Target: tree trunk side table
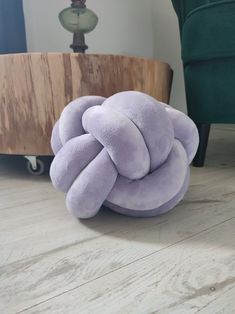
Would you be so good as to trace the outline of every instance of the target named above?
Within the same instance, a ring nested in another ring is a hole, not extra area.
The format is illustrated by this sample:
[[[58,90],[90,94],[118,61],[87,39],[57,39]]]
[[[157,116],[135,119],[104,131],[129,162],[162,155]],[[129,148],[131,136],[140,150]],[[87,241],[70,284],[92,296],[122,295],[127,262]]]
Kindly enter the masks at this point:
[[[32,169],[37,173],[42,170],[43,164],[38,156],[52,156],[50,145],[50,140],[52,128],[64,107],[72,100],[78,97],[88,95],[97,95],[108,97],[117,92],[128,90],[135,90],[147,93],[161,101],[168,103],[171,88],[172,76],[172,70],[168,64],[156,60],[116,55],[96,55],[68,53],[28,53],[24,54],[0,55],[0,154],[10,154],[27,156]]]

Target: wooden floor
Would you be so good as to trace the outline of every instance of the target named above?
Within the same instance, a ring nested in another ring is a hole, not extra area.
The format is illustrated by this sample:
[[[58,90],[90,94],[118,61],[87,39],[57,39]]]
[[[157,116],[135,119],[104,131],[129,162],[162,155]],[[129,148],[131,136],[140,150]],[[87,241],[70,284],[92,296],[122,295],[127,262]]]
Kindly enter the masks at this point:
[[[69,313],[109,314],[118,313],[181,313],[235,313],[235,128],[219,128],[212,131],[206,167],[202,169],[192,169],[191,186],[183,202],[171,213],[153,219],[135,219],[122,216],[105,209],[94,219],[87,221],[77,221],[67,213],[64,203],[64,195],[54,190],[47,175],[36,179],[27,174],[23,159],[1,156],[0,163],[0,314],[25,313]]]

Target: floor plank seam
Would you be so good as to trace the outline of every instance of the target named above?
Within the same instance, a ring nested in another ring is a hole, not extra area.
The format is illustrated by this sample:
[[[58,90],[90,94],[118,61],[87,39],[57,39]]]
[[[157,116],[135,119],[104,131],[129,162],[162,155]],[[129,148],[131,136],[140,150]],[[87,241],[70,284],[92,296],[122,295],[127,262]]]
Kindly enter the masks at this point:
[[[48,256],[51,254],[65,250],[69,248],[74,247],[81,244],[95,240],[114,232],[107,232],[107,233],[86,239],[72,243],[65,245],[49,251],[41,253],[41,254],[33,256],[29,258],[24,258],[5,265],[0,266],[0,270],[14,265],[17,264],[26,262],[30,260],[30,261],[34,261],[34,260],[38,261],[46,256]]]
[[[216,298],[210,301],[202,307],[200,309],[199,308],[195,314],[199,313],[203,310],[205,309],[211,304],[217,301],[218,299],[218,297],[216,297]],[[230,291],[231,290],[235,288],[233,285],[232,287],[227,290],[223,292],[219,295],[219,298]]]
[[[6,210],[15,209],[23,206],[27,206],[33,204],[37,204],[42,203],[46,201],[49,201],[55,199],[54,197],[50,198],[37,201],[33,201],[20,204],[16,205],[12,205],[12,206],[0,208],[0,212]]]
[[[179,244],[193,238],[210,230],[210,231],[219,226],[225,223],[234,219],[235,219],[235,216],[234,216],[212,226],[205,229],[201,231],[182,240],[180,240],[166,247],[159,250],[153,252],[140,258],[135,260],[135,261],[128,263],[114,270],[108,272],[95,278],[75,287],[67,290],[49,298],[29,307],[22,310],[18,312],[16,312],[16,314],[20,314],[25,312],[42,304],[46,303],[51,300],[59,297],[68,293],[76,290],[84,286],[104,277],[109,275],[122,269],[128,267],[133,264],[150,257],[161,252]]]
[[[24,258],[20,260],[15,261],[11,263],[0,266],[0,270],[3,268],[12,266],[15,264],[23,263],[28,261],[29,260],[34,260],[38,261],[46,256],[48,256],[57,252],[59,252],[68,249],[72,247],[76,247],[78,245],[92,241],[99,239],[108,235],[110,235],[118,232],[120,230],[113,230],[90,238],[79,241],[55,248],[55,249],[44,252],[38,255],[32,256],[29,258]],[[157,226],[163,224],[167,222],[167,220],[164,220],[157,223],[153,223],[153,226]]]

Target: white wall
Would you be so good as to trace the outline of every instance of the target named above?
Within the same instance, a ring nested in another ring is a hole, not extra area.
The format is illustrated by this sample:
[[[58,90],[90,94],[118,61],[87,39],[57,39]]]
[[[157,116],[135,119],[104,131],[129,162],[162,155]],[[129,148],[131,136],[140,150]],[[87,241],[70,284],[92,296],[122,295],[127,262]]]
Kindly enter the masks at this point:
[[[155,41],[154,42],[154,48],[155,46],[154,55],[155,57],[166,61],[169,63],[174,71],[174,75],[172,91],[170,103],[173,106],[185,112],[186,112],[186,103],[184,87],[183,70],[181,60],[180,38],[177,17],[175,13],[170,0],[153,0],[153,6],[154,34]]]
[[[89,53],[102,53],[129,54],[138,56],[153,57],[154,45],[153,40],[153,30],[151,17],[151,0],[146,3],[141,0],[87,0],[87,7],[93,10],[99,16],[99,23],[96,29],[86,36],[86,41],[89,47]],[[32,52],[41,51],[45,52],[50,51],[70,51],[69,46],[72,41],[72,34],[63,29],[59,22],[58,17],[59,12],[66,7],[70,6],[70,0],[24,0],[24,6],[28,47],[28,50]]]
[[[88,53],[103,53],[126,54],[147,57],[154,57],[168,62],[174,70],[174,74],[173,87],[171,99],[171,105],[184,111],[186,110],[182,66],[180,58],[180,43],[177,19],[172,7],[171,0],[87,0],[87,6],[96,12],[99,18],[99,23],[96,29],[86,36],[86,41],[89,47]],[[24,6],[28,47],[31,52],[41,51],[45,52],[50,51],[70,51],[69,46],[72,41],[72,34],[63,29],[58,20],[58,15],[61,10],[70,5],[70,0],[24,0]]]

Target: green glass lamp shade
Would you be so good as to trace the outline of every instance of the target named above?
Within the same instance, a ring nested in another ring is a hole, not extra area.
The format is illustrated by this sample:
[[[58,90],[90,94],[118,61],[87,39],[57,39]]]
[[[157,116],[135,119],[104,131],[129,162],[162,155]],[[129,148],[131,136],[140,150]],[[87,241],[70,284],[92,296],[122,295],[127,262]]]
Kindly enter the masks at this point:
[[[98,18],[96,14],[92,11],[86,8],[75,8],[69,7],[60,12],[59,17],[59,19],[63,27],[67,30],[73,33],[79,32],[84,33],[88,33],[92,31],[96,26],[98,22]]]

